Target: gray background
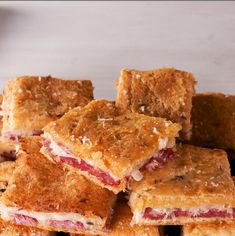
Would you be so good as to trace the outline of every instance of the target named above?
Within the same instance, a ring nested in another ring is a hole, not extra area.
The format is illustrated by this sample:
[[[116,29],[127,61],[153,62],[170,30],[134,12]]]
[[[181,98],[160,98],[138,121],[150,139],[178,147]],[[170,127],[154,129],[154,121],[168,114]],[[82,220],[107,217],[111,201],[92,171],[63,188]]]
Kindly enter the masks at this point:
[[[51,75],[63,78],[84,78],[93,80],[95,87],[95,96],[100,97],[114,99],[116,94],[114,82],[118,77],[121,69],[127,67],[142,69],[151,69],[166,66],[170,66],[193,72],[198,82],[197,91],[220,91],[231,94],[235,92],[235,2],[103,2],[4,2],[0,1],[0,89],[3,89],[6,80],[18,75]]]

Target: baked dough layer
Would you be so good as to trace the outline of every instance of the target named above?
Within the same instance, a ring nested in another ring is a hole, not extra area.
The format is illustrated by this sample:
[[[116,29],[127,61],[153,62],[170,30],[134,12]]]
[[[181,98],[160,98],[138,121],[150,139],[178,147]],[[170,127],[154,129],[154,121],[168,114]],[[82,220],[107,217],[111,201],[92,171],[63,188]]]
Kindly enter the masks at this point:
[[[46,124],[59,118],[71,109],[78,106],[84,106],[93,99],[93,89],[91,81],[87,80],[65,80],[54,78],[50,76],[45,77],[35,76],[25,76],[21,77],[17,77],[16,79],[8,81],[4,89],[3,100],[3,128],[2,132],[4,136],[17,135],[32,135],[32,133],[37,132],[43,128]]]
[[[129,69],[122,70],[119,80],[117,82],[117,96],[116,103],[118,107],[132,111],[156,117],[164,117],[182,125],[182,129],[180,132],[180,138],[187,140],[191,137],[191,130],[190,115],[192,104],[192,97],[195,93],[194,87],[196,82],[192,73],[182,71],[172,68],[161,68],[163,69],[144,71]]]

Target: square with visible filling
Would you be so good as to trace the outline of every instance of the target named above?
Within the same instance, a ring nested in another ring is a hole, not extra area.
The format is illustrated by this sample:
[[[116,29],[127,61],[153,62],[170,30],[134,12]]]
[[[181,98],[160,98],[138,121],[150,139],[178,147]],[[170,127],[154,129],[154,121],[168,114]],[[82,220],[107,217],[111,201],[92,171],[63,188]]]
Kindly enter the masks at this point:
[[[194,88],[196,82],[192,73],[182,71],[172,68],[162,68],[162,69],[143,71],[132,69],[125,69],[121,71],[120,77],[117,83],[117,94],[116,103],[118,107],[139,113],[157,117],[163,117],[177,123],[181,124],[182,128],[180,132],[180,137],[185,140],[189,139],[191,135],[191,122],[190,122],[192,102],[192,97],[195,93]]]
[[[39,152],[41,145],[41,141],[40,137],[26,137],[21,139],[21,147],[15,164],[15,168],[6,190],[1,197],[0,211],[2,219],[10,222],[14,224],[23,225],[54,231],[61,231],[75,233],[101,233],[106,232],[106,225],[109,221],[112,213],[112,208],[115,202],[116,196],[111,192],[99,186],[95,185],[84,177],[74,172],[64,170],[50,161]]]
[[[67,80],[57,79],[50,76],[45,77],[35,76],[25,76],[21,77],[17,77],[16,79],[8,81],[4,89],[3,98],[3,123],[2,136],[8,138],[17,140],[19,136],[34,135],[40,134],[42,129],[46,124],[59,118],[71,109],[78,106],[84,106],[93,99],[93,89],[91,81],[87,80]]]
[[[137,113],[123,112],[112,102],[104,100],[94,100],[86,106],[82,108],[75,108],[66,114],[60,119],[47,125],[44,129],[42,153],[53,161],[79,172],[100,186],[107,188],[117,193],[125,189],[131,176],[138,181],[142,176],[140,169],[150,162],[154,162],[156,166],[162,164],[174,154],[175,139],[181,127],[177,124],[171,122],[161,118],[152,117]]]
[[[234,212],[235,204],[234,200],[235,188],[230,173],[230,169],[226,153],[223,150],[202,148],[188,145],[177,145],[177,151],[178,157],[167,163],[164,168],[149,172],[145,172],[144,178],[139,183],[135,182],[131,183],[131,191],[129,203],[134,215],[132,221],[133,224],[157,224],[161,225],[168,224],[179,224],[209,222],[217,220],[225,221],[234,219]]]

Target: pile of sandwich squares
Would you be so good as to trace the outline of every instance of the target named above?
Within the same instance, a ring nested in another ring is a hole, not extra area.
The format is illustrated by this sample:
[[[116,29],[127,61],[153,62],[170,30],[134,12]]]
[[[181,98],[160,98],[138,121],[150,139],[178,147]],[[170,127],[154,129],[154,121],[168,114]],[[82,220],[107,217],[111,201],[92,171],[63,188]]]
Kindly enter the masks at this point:
[[[196,82],[192,73],[170,68],[163,68],[158,70],[144,71],[123,69],[116,83],[117,92],[116,101],[94,100],[92,82],[88,80],[64,80],[51,77],[31,76],[18,77],[7,82],[3,92],[1,117],[2,125],[1,129],[0,198],[0,235],[56,235],[56,232],[65,232],[71,235],[153,236],[164,235],[168,225],[181,225],[181,236],[220,235],[235,235],[235,188],[231,173],[227,153],[232,153],[235,148],[235,96],[218,93],[195,93]]]

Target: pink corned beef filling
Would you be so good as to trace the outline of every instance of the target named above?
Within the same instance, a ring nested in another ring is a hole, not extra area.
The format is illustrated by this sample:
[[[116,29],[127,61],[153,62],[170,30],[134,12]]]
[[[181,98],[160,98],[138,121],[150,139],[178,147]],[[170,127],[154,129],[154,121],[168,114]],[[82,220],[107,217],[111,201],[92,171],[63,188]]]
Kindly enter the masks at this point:
[[[59,162],[62,164],[65,163],[76,168],[89,173],[90,174],[94,176],[102,182],[107,185],[113,186],[117,186],[120,185],[121,181],[119,180],[114,180],[108,173],[101,170],[90,165],[84,161],[82,160],[77,160],[73,158],[67,157],[60,157],[59,156],[60,160]]]
[[[82,171],[88,172],[90,174],[94,176],[106,185],[112,186],[116,186],[120,185],[121,181],[122,180],[116,180],[108,173],[104,171],[89,164],[83,160],[81,159],[72,158],[70,153],[61,145],[58,144],[64,151],[68,153],[69,157],[67,156],[61,156],[55,155],[51,152],[53,151],[50,146],[51,142],[48,138],[43,140],[43,145],[44,147],[53,159],[55,162],[63,164],[67,164],[81,170]],[[167,161],[175,156],[175,152],[173,148],[167,148],[169,149],[164,149],[154,154],[152,158],[146,163],[142,166],[140,170],[145,170],[143,169],[152,170],[159,168],[164,165]],[[128,176],[126,176],[126,180],[127,179],[131,178]]]
[[[26,225],[34,226],[37,225],[38,222],[36,218],[35,220],[35,218],[20,214],[14,214],[14,219],[13,217],[12,222],[13,224]]]
[[[119,180],[114,180],[108,173],[101,170],[92,166],[84,161],[69,157],[60,156],[56,156],[52,154],[52,150],[50,147],[50,141],[48,140],[43,140],[43,145],[47,150],[50,154],[51,157],[57,162],[61,164],[67,164],[83,171],[87,172],[92,175],[99,179],[102,182],[107,185],[113,186],[117,186],[122,182]]]
[[[235,215],[233,212],[233,214],[229,212],[226,210],[213,209],[213,208],[205,212],[200,212],[199,210],[197,214],[194,213],[193,215],[189,210],[183,210],[176,208],[177,209],[172,209],[172,212],[169,214],[165,213],[161,214],[155,212],[154,209],[150,208],[146,208],[144,212],[143,217],[149,219],[154,220],[173,219],[182,217],[191,218],[211,218],[215,217],[224,218],[231,218],[235,219]]]
[[[61,221],[55,220],[50,220],[49,225],[55,227],[65,228],[70,229],[85,229],[84,225],[80,222],[74,222],[70,220]]]
[[[50,220],[46,225],[54,227],[70,229],[85,229],[83,223],[76,221],[78,222],[76,222],[69,220],[60,221],[56,220]],[[32,226],[36,226],[38,223],[37,219],[35,218],[20,214],[14,214],[12,221],[13,224],[22,225]]]
[[[153,154],[153,157],[140,169],[142,170],[147,169],[145,170],[151,171],[156,170],[154,169],[160,168],[169,160],[175,157],[176,153],[174,149],[172,148],[169,148],[161,150],[158,152]]]

